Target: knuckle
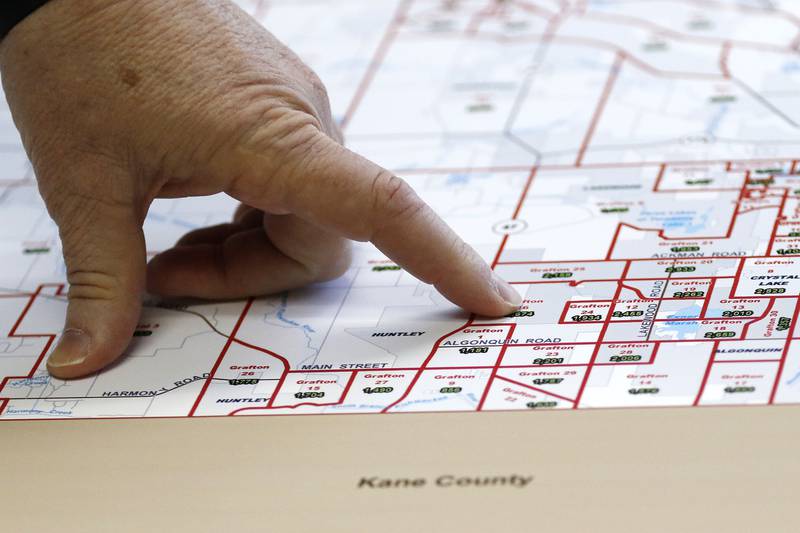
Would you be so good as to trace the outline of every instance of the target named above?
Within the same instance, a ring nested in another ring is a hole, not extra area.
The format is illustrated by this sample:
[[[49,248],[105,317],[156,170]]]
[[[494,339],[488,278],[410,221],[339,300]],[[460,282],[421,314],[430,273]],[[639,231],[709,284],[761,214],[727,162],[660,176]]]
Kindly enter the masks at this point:
[[[327,235],[324,240],[313,246],[300,246],[293,250],[284,250],[283,253],[295,263],[302,273],[302,278],[308,283],[330,281],[339,277],[348,271],[352,262],[352,252],[351,243],[348,239],[333,235]]]
[[[352,251],[350,245],[346,244],[337,251],[328,255],[323,261],[317,263],[312,269],[312,276],[314,281],[321,282],[329,281],[338,278],[347,272],[351,265],[352,261]]]
[[[317,74],[312,69],[307,69],[307,77],[313,94],[326,106],[328,106],[329,102],[328,92],[324,84]]]
[[[315,128],[304,127],[289,134],[284,140],[284,145],[281,151],[283,155],[281,175],[288,179],[298,179],[310,172],[317,170],[327,151],[327,139]]]
[[[231,182],[228,192],[245,203],[262,202],[266,195],[277,204],[285,204],[286,195],[296,191],[303,183],[302,177],[310,174],[317,170],[325,150],[325,136],[321,134],[316,123],[308,116],[302,113],[290,112],[253,134],[246,142],[241,144],[245,157],[239,159],[244,165]]]
[[[373,211],[373,216],[379,219],[374,227],[380,227],[386,224],[402,224],[416,217],[425,210],[426,205],[407,182],[387,171],[382,169],[375,176],[372,187],[374,200]],[[385,224],[379,224],[382,219]]]
[[[51,165],[39,166],[35,169],[41,194],[50,215],[62,230],[89,228],[99,220],[132,215],[143,218],[136,184],[132,178],[115,167],[108,166],[101,163],[84,161],[73,165],[67,170],[60,171]]]
[[[99,271],[76,269],[68,269],[67,278],[69,285],[68,296],[70,300],[99,300],[106,301],[113,300],[119,294],[120,284],[118,279],[113,275]]]
[[[311,90],[313,97],[313,101],[316,109],[316,113],[322,123],[329,124],[335,124],[332,118],[329,94],[323,83],[317,75],[313,71],[310,80],[311,86]]]
[[[240,132],[235,138],[235,145],[259,153],[282,153],[299,139],[304,137],[304,131],[319,131],[319,121],[310,113],[287,106],[260,105],[256,107],[249,107],[241,120],[235,121],[234,128]]]
[[[285,157],[281,163],[281,168],[277,175],[284,191],[293,197],[287,199],[286,205],[295,204],[297,199],[317,195],[316,182],[312,177],[322,175],[325,167],[331,160],[329,139],[318,131],[307,130],[303,132],[297,132],[297,138],[293,144],[287,148]]]

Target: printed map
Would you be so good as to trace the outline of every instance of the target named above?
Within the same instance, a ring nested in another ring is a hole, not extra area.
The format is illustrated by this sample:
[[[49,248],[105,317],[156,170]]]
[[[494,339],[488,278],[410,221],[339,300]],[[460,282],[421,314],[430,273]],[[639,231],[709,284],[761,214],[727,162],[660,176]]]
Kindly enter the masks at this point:
[[[800,2],[776,0],[276,0],[239,3],[292,47],[323,77],[350,147],[402,176],[526,298],[520,312],[499,320],[466,315],[369,246],[358,244],[354,266],[340,279],[289,293],[232,302],[161,302],[150,297],[127,354],[117,365],[89,378],[66,382],[49,377],[43,364],[62,327],[65,308],[64,270],[57,233],[38,195],[35,181],[5,106],[0,136],[0,418],[17,419],[563,409],[799,403],[800,399],[800,340],[797,329],[800,275]],[[236,204],[220,196],[156,201],[145,224],[150,254],[164,250],[187,230],[228,220]]]

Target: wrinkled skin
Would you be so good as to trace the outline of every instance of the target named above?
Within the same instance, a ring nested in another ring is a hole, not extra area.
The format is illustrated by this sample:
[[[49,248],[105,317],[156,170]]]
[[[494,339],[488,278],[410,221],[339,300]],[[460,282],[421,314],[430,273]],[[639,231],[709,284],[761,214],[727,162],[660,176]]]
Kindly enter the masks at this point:
[[[70,288],[65,331],[47,364],[54,377],[75,378],[97,371],[118,358],[127,347],[139,317],[143,291],[174,297],[228,298],[271,293],[337,277],[350,266],[349,239],[371,242],[419,279],[433,284],[445,297],[468,310],[493,317],[510,313],[520,299],[400,178],[342,147],[341,134],[332,119],[325,89],[315,74],[259,24],[227,0],[53,0],[16,26],[0,45],[3,86],[50,214],[60,229]],[[142,224],[153,198],[204,195],[225,192],[242,203],[231,223],[194,231],[147,264]]]

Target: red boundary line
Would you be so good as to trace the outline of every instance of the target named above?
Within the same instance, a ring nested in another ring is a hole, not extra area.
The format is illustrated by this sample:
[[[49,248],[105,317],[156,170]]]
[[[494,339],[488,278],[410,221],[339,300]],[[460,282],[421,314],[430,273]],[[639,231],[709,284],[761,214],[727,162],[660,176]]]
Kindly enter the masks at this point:
[[[609,75],[603,89],[598,103],[578,152],[575,163],[575,167],[580,167],[584,157],[606,105],[619,74],[626,56],[618,52],[611,67]]]
[[[409,9],[413,0],[403,0],[398,6],[396,11],[385,32],[367,69],[365,74],[357,88],[355,93],[341,121],[340,127],[343,131],[348,126],[358,107],[361,103],[368,89],[384,60]]]
[[[787,338],[782,353],[776,373],[774,384],[769,397],[768,404],[772,405],[773,404],[778,391],[780,382],[785,366],[786,359],[797,327],[797,322],[800,315],[800,296],[795,304],[795,308],[792,319],[791,328],[787,335]]]
[[[236,335],[252,305],[254,299],[250,297],[247,301],[232,331],[218,357],[201,390],[187,416],[192,417],[195,413],[207,390],[214,376],[222,362]]]
[[[63,295],[64,284],[42,284],[32,293],[30,293],[28,301],[10,330],[7,336],[10,338],[43,338],[47,339],[43,348],[33,364],[29,373],[23,376],[7,376],[0,380],[0,394],[1,396],[9,381],[20,379],[32,379],[39,368],[57,337],[55,334],[41,334],[31,333],[23,334],[17,333],[18,330],[34,303],[45,287],[56,287],[55,295]],[[4,413],[7,406],[12,398],[4,398],[0,397],[0,416]],[[23,298],[26,294],[20,294]]]
[[[575,400],[566,397],[556,393],[552,392],[546,390],[513,380],[504,376],[496,376],[497,379],[505,381],[509,383],[529,389],[542,394],[566,401],[573,404]]]

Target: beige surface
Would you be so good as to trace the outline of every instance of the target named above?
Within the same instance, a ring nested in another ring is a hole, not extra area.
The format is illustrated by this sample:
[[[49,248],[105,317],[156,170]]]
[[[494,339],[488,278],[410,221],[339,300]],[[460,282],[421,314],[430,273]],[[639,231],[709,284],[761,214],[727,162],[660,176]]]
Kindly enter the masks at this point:
[[[0,491],[0,532],[188,531],[266,532],[422,532],[591,531],[770,532],[797,531],[800,469],[800,407],[578,411],[570,412],[433,414],[372,416],[256,417],[218,419],[16,422],[0,422],[0,452],[3,458]],[[516,474],[536,477],[527,487],[438,488],[432,481],[448,473],[463,476]],[[426,486],[417,488],[357,489],[361,476],[428,478]]]

